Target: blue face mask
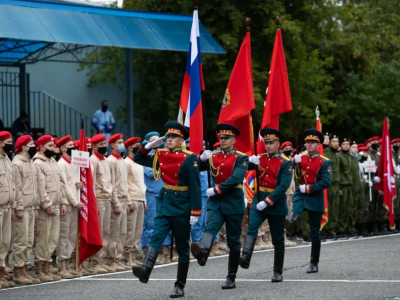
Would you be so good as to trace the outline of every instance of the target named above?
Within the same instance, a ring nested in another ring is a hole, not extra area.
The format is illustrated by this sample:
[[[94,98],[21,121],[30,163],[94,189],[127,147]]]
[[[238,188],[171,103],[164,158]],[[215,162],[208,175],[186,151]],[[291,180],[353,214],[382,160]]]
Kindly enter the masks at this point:
[[[126,150],[124,144],[119,144],[117,147],[117,151],[120,153],[124,152]]]
[[[358,155],[359,154],[355,154],[351,152],[350,151],[350,155],[354,157],[357,157]]]

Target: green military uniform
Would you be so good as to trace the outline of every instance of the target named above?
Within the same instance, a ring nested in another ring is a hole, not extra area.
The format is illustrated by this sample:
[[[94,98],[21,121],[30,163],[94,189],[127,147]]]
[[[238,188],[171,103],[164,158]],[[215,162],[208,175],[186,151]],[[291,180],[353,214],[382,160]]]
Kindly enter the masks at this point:
[[[235,280],[239,262],[241,244],[240,240],[242,220],[245,212],[245,201],[243,187],[244,177],[248,169],[248,157],[234,148],[226,153],[224,150],[211,152],[209,159],[204,159],[204,155],[200,156],[200,170],[205,170],[209,168],[213,177],[215,184],[214,188],[207,189],[207,194],[209,198],[207,202],[207,222],[201,245],[193,243],[191,251],[193,255],[198,261],[199,265],[204,266],[206,263],[215,238],[223,224],[226,223],[227,243],[230,248],[227,279],[222,288],[225,289],[235,288]],[[228,124],[218,124],[215,129],[220,138],[231,138],[240,134],[239,130],[233,126]]]
[[[355,238],[358,237],[358,233],[356,233],[355,228],[357,213],[357,209],[359,196],[360,182],[360,173],[357,155],[350,154],[352,169],[352,175],[353,181],[352,186],[351,197],[348,203],[349,211],[349,219],[346,231],[350,236]],[[354,141],[351,145],[355,143]]]
[[[163,242],[170,231],[174,234],[177,251],[179,255],[177,279],[172,297],[181,297],[185,286],[189,263],[190,245],[189,247],[191,224],[190,224],[192,216],[197,219],[201,214],[201,195],[198,162],[195,154],[179,146],[173,150],[167,149],[159,149],[154,156],[147,156],[151,149],[141,147],[134,157],[135,162],[141,165],[153,168],[155,180],[163,179],[164,185],[157,197],[156,208],[156,216],[154,222],[154,231],[143,266],[142,267],[134,266],[132,269],[135,276],[139,278],[141,282],[147,282],[154,265]],[[177,122],[172,121],[165,124],[166,136],[187,138],[188,134],[187,129]],[[162,138],[156,141],[162,142]]]
[[[306,273],[313,273],[318,272],[318,265],[320,253],[321,243],[320,227],[322,216],[325,211],[324,196],[324,190],[330,187],[332,179],[331,164],[329,159],[316,153],[312,154],[304,154],[295,157],[296,167],[296,172],[301,185],[295,192],[293,196],[293,209],[289,217],[289,222],[293,224],[297,222],[298,219],[306,209],[309,215],[310,236],[312,242],[310,266]],[[322,133],[314,129],[308,129],[303,132],[302,136],[306,143],[322,143],[324,139]]]
[[[339,198],[339,211],[336,228],[337,238],[348,238],[347,233],[349,220],[353,210],[351,206],[352,204],[351,198],[354,181],[354,175],[352,158],[347,150],[347,153],[341,152],[338,154],[340,169],[340,188],[341,194]],[[345,141],[349,142],[345,138],[344,142]]]
[[[272,241],[275,249],[274,254],[274,274],[271,282],[279,282],[283,280],[282,277],[285,245],[284,240],[284,231],[285,219],[288,212],[286,191],[290,186],[293,176],[293,165],[291,159],[278,152],[273,154],[264,154],[260,156],[258,164],[251,163],[248,169],[258,169],[259,179],[259,187],[253,198],[250,211],[249,224],[246,234],[242,255],[240,259],[240,263],[241,267],[247,269],[249,266],[255,243],[258,234],[258,230],[265,220],[268,219]],[[266,143],[274,143],[284,139],[284,135],[277,130],[269,128],[263,128],[260,133]],[[252,161],[255,157],[251,157]]]
[[[331,161],[332,177],[332,185],[328,189],[328,222],[325,226],[323,230],[324,234],[328,240],[332,240],[336,239],[335,234],[339,211],[339,195],[340,173],[340,168],[338,154],[337,150],[332,148],[329,145],[324,151],[324,155]],[[336,138],[336,136],[333,137]]]
[[[372,183],[369,179],[368,173],[365,173],[363,163],[365,159],[362,155],[358,154],[357,158],[360,168],[360,180],[357,211],[356,221],[359,225],[360,230],[363,236],[366,237],[370,236],[368,229],[369,205],[370,207],[370,194],[369,190]],[[364,151],[365,149],[359,148],[359,151]],[[366,150],[368,151],[368,147]]]

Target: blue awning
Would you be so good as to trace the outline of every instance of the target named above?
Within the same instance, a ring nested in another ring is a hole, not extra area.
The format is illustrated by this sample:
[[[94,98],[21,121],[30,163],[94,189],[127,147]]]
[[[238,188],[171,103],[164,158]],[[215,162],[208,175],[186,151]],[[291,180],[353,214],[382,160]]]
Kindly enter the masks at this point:
[[[7,58],[11,62],[22,60],[29,53],[33,53],[50,43],[62,43],[142,49],[181,51],[188,51],[192,16],[132,11],[71,4],[8,0],[0,0],[0,61],[6,62]],[[207,53],[221,54],[225,52],[200,22],[200,40],[202,52]],[[6,49],[16,49],[11,51]]]

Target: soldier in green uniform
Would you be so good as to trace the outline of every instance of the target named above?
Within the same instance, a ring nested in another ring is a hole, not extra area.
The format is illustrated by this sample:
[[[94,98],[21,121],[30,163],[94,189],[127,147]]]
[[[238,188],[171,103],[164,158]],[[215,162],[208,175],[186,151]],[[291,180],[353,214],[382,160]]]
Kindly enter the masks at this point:
[[[286,191],[289,187],[291,183],[293,175],[293,165],[291,159],[279,152],[280,142],[284,137],[282,133],[277,130],[270,128],[263,128],[260,133],[264,140],[265,144],[266,153],[259,156],[253,156],[249,158],[249,169],[259,169],[259,187],[260,197],[256,192],[253,198],[250,211],[249,224],[244,243],[242,255],[239,262],[241,267],[245,269],[249,268],[250,262],[259,228],[267,218],[270,227],[272,242],[274,246],[274,262],[272,282],[281,282],[283,279],[282,275],[285,251],[284,234],[285,219],[288,212],[286,197]],[[259,196],[260,202],[257,201]]]
[[[339,160],[340,170],[339,207],[339,211],[336,228],[337,236],[338,239],[348,239],[349,237],[346,233],[347,227],[348,229],[348,224],[352,210],[350,201],[353,187],[352,188],[353,180],[352,159],[349,154],[350,144],[350,139],[344,138],[340,144],[341,150],[338,156]]]
[[[360,173],[358,159],[358,147],[356,141],[350,141],[350,148],[349,155],[351,159],[352,178],[353,178],[351,191],[351,195],[350,199],[348,203],[349,215],[349,219],[346,231],[350,239],[354,239],[359,238],[358,229],[356,233],[356,222],[357,206],[359,197],[360,177]]]
[[[339,210],[339,194],[340,172],[340,168],[339,164],[338,155],[339,140],[337,136],[333,135],[329,142],[329,146],[324,149],[324,155],[331,161],[332,175],[332,185],[328,189],[328,222],[325,226],[323,230],[323,234],[325,237],[326,241],[333,241],[337,239],[336,234],[336,227],[338,218]]]
[[[158,150],[154,156],[146,155],[154,148],[156,148],[164,141],[165,137],[159,138],[141,147],[136,153],[134,157],[135,162],[144,166],[153,167],[155,180],[163,179],[164,186],[161,190],[157,200],[156,216],[154,222],[154,232],[147,253],[147,255],[142,266],[134,266],[132,269],[133,273],[142,283],[147,283],[150,275],[155,263],[162,244],[171,229],[175,238],[177,251],[179,255],[177,278],[174,289],[170,297],[173,298],[183,297],[189,265],[189,258],[190,250],[189,243],[191,226],[195,225],[201,213],[201,201],[199,171],[197,157],[195,154],[183,148],[182,144],[189,134],[187,129],[179,123],[174,121],[169,121],[165,126],[166,133],[165,148]]]
[[[321,240],[320,227],[322,216],[325,211],[324,200],[324,190],[330,186],[332,178],[331,169],[331,163],[329,159],[318,154],[318,149],[324,138],[320,131],[313,129],[308,129],[303,132],[302,136],[306,144],[307,154],[297,155],[295,157],[296,171],[301,185],[295,192],[293,196],[293,210],[289,217],[289,222],[295,224],[306,209],[309,215],[310,235],[312,243],[311,250],[311,258],[309,267],[306,273],[314,273],[318,272],[318,267],[321,245]]]
[[[191,248],[192,255],[196,258],[200,266],[204,266],[206,263],[215,238],[223,224],[226,223],[227,242],[229,249],[228,276],[221,289],[231,289],[236,287],[235,280],[239,262],[241,244],[240,239],[242,220],[247,202],[244,196],[243,185],[244,177],[248,169],[248,156],[234,149],[235,137],[241,133],[236,127],[228,124],[218,124],[215,129],[220,139],[220,144],[221,150],[211,152],[208,150],[204,151],[200,157],[201,165],[200,170],[210,169],[212,175],[216,186],[207,190],[207,195],[209,199],[207,203],[207,220],[206,229],[201,244],[192,243]]]

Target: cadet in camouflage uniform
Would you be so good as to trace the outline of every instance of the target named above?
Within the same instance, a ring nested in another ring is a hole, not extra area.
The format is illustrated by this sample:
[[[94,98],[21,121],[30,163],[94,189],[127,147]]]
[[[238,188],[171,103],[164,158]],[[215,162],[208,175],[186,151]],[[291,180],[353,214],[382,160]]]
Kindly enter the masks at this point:
[[[348,223],[346,232],[347,232],[350,238],[358,238],[359,236],[355,226],[356,222],[357,207],[359,195],[360,179],[360,173],[358,161],[358,147],[355,141],[350,141],[350,150],[349,154],[351,159],[351,165],[353,181],[352,186],[351,195],[350,199],[348,203],[349,215]]]
[[[369,237],[370,233],[368,223],[369,214],[370,198],[370,193],[369,191],[370,187],[373,187],[373,183],[369,179],[368,173],[365,173],[363,162],[368,159],[368,155],[369,147],[359,147],[358,149],[360,152],[357,157],[359,163],[360,171],[360,181],[358,202],[357,211],[356,221],[359,227],[359,230],[363,237]]]

